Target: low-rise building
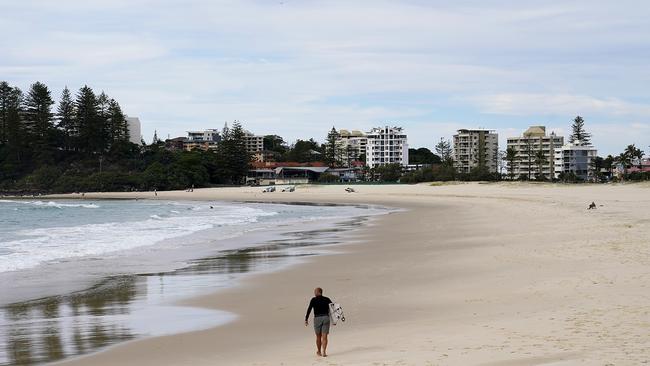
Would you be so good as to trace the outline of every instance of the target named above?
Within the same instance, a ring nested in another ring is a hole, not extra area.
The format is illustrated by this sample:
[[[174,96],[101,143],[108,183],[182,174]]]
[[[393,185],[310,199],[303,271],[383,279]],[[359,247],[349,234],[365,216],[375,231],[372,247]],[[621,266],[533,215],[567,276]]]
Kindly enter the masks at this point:
[[[536,179],[540,173],[545,179],[551,179],[555,177],[554,169],[555,163],[555,149],[564,146],[564,136],[558,136],[552,131],[550,135],[546,135],[546,126],[531,126],[519,137],[512,137],[507,139],[507,147],[516,150],[516,160],[512,162],[512,166],[508,166],[508,172],[517,178],[524,177],[527,179]],[[544,162],[541,166],[541,171],[538,157],[540,149],[544,157]]]
[[[337,176],[340,182],[356,182],[362,180],[364,176],[364,171],[362,167],[356,167],[352,167],[342,168],[331,168],[326,171],[326,173],[331,174]]]
[[[647,159],[636,159],[632,162],[632,166],[626,170],[629,173],[649,173],[650,171],[650,158],[645,158]]]
[[[386,126],[374,128],[366,134],[367,139],[366,156],[366,163],[370,168],[374,168],[390,164],[399,164],[404,166],[408,164],[408,148],[407,135],[401,127],[390,127]]]
[[[188,131],[188,135],[187,139],[185,143],[185,150],[190,151],[196,149],[205,150],[212,149],[216,149],[217,145],[221,140],[221,135],[219,129],[205,129],[207,130]]]
[[[496,173],[498,168],[498,135],[495,131],[482,129],[460,129],[453,137],[453,154],[454,166],[459,173],[468,173],[473,169],[483,165],[492,173]]]
[[[364,171],[362,167],[340,168],[333,168],[325,166],[319,163],[313,163],[309,164],[292,162],[266,163],[254,162],[247,175],[246,182],[250,185],[271,185],[294,184],[305,184],[315,182],[324,174],[336,176],[339,182],[354,182],[363,178]]]
[[[180,151],[185,149],[185,143],[187,142],[187,138],[185,137],[175,137],[177,138],[172,138],[165,140],[165,147],[167,150],[174,151]]]
[[[275,151],[266,150],[262,150],[252,154],[252,160],[256,162],[274,162],[277,154]]]
[[[558,179],[562,178],[562,175],[573,174],[578,178],[584,180],[592,180],[593,174],[591,167],[591,163],[594,158],[597,157],[597,149],[589,144],[583,144],[579,141],[575,141],[574,143],[568,143],[559,148],[555,148],[555,157],[554,170],[555,178]]]

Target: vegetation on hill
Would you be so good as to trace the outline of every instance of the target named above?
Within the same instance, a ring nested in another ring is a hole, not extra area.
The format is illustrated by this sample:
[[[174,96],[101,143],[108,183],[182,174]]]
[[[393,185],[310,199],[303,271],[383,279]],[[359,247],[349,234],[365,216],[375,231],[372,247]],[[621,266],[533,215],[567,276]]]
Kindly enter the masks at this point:
[[[246,152],[243,127],[237,122],[223,130],[222,142],[217,150],[203,151],[169,151],[164,148],[164,143],[156,139],[151,145],[130,143],[126,118],[118,102],[102,92],[98,94],[87,86],[81,87],[74,97],[68,89],[64,88],[57,109],[48,86],[38,82],[34,83],[26,93],[6,82],[0,82],[0,191],[31,193],[40,192],[109,191],[168,189],[182,189],[193,186],[203,186],[213,184],[242,184],[248,168],[250,157]]]

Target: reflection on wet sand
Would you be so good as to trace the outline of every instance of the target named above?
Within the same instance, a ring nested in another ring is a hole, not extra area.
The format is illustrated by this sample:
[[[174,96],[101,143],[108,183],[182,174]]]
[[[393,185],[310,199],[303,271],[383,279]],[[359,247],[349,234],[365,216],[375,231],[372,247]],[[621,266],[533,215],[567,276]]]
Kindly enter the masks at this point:
[[[70,355],[82,354],[90,350],[96,349],[118,341],[132,339],[133,335],[125,329],[105,324],[101,317],[108,313],[116,311],[127,313],[129,304],[135,297],[137,276],[129,276],[122,278],[111,279],[84,292],[63,297],[53,297],[9,305],[0,310],[2,314],[1,333],[0,337],[6,337],[6,352],[0,351],[0,361],[4,364],[24,365],[58,360]]]
[[[216,256],[195,260],[187,267],[170,272],[151,274],[120,276],[109,278],[87,290],[71,294],[12,304],[0,308],[0,365],[28,365],[55,361],[96,351],[107,346],[139,337],[176,333],[222,324],[228,315],[216,311],[172,306],[173,300],[232,285],[232,281],[240,274],[274,269],[300,257],[318,254],[316,246],[340,243],[339,233],[363,224],[366,219],[356,218],[327,229],[286,233],[280,238],[268,241],[264,245],[221,252]],[[181,314],[178,319],[194,319],[191,323],[157,321]]]

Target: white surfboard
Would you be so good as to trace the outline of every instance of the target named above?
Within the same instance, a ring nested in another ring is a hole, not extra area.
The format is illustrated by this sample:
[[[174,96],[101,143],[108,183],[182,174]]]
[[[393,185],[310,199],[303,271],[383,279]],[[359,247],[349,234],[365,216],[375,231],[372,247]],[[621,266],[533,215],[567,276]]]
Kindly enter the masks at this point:
[[[345,322],[345,318],[342,307],[340,304],[336,303],[330,303],[329,306],[329,312],[332,324],[336,325],[338,321]]]

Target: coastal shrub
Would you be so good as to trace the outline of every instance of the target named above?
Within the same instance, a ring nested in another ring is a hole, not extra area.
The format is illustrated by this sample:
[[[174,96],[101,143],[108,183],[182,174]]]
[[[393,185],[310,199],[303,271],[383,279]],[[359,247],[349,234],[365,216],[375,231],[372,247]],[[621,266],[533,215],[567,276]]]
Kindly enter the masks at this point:
[[[107,172],[95,173],[88,176],[83,180],[81,187],[81,191],[131,191],[134,187],[138,187],[140,184],[140,178],[138,174],[133,174],[126,172],[121,172],[109,171]]]
[[[558,180],[565,183],[577,183],[582,182],[584,181],[573,172],[561,172],[558,176]]]
[[[406,173],[400,178],[400,182],[409,184],[413,184],[423,182],[431,182],[436,180],[436,176],[432,168],[426,168]]]
[[[155,188],[160,190],[164,190],[169,189],[169,185],[167,168],[159,162],[153,162],[141,175],[141,188],[145,190],[151,190]]]
[[[438,167],[434,167],[434,171],[435,179],[433,180],[440,181],[453,181],[457,179],[458,174],[456,170],[451,163],[444,163]]]
[[[41,167],[37,169],[31,174],[24,178],[23,183],[18,186],[23,186],[26,190],[31,191],[47,191],[51,190],[55,183],[62,173],[58,167],[54,166],[47,165]]]
[[[628,180],[633,181],[646,181],[650,180],[650,172],[634,172],[627,174],[625,178]]]
[[[472,181],[495,181],[499,180],[500,176],[498,173],[494,173],[490,172],[488,168],[484,166],[480,167],[476,167],[471,169],[469,173],[460,175],[461,180]]]
[[[319,176],[318,181],[320,183],[335,183],[340,181],[340,180],[339,176],[332,174],[328,173],[324,173]]]
[[[168,171],[168,189],[184,189],[193,185],[197,187],[205,186],[209,181],[209,174],[205,166],[201,164],[200,156],[182,155],[182,158],[170,165]]]
[[[82,181],[84,177],[70,173],[66,172],[58,178],[52,187],[52,191],[57,192],[78,192],[82,191],[83,184]]]
[[[379,180],[385,182],[397,182],[401,178],[402,174],[402,166],[399,164],[389,164],[377,167],[372,169],[371,174]]]

